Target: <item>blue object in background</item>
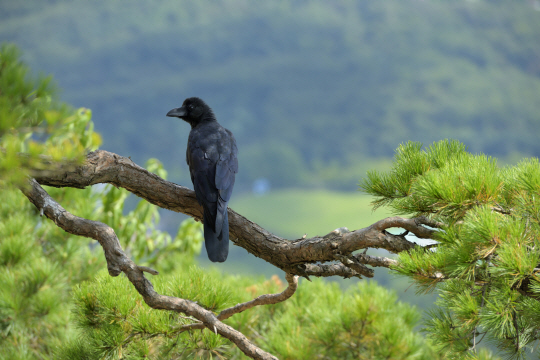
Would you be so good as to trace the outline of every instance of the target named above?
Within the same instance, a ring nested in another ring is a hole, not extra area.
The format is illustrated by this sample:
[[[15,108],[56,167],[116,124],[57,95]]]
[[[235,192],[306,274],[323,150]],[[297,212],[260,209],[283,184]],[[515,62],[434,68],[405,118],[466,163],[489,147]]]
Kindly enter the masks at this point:
[[[258,178],[253,182],[252,191],[255,195],[260,196],[264,195],[270,191],[271,185],[269,180],[265,178]]]

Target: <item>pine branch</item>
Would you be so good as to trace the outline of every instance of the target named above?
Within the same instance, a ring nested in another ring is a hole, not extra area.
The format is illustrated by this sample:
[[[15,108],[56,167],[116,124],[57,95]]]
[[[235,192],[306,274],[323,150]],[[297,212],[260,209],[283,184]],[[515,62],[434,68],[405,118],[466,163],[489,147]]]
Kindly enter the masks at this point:
[[[338,254],[334,255],[338,261],[339,259],[342,263],[342,264],[350,268],[359,274],[363,275],[367,277],[372,278],[374,275],[374,271],[366,266],[360,262],[353,256],[346,256]]]
[[[335,255],[339,254],[347,256],[360,249],[373,248],[382,248],[394,253],[406,251],[418,246],[401,236],[388,233],[384,230],[393,227],[401,227],[421,238],[431,238],[437,232],[424,226],[425,225],[435,228],[441,226],[423,217],[414,219],[395,217],[384,219],[366,228],[353,231],[343,228],[337,229],[326,235],[290,241],[274,235],[229,208],[230,239],[237,245],[288,273],[301,276],[341,276],[345,277],[358,276],[358,272],[343,265],[336,266],[323,263],[335,261]],[[75,168],[71,166],[54,174],[33,172],[38,183],[49,186],[82,188],[99,183],[108,183],[125,189],[157,206],[191,216],[197,220],[202,221],[202,209],[196,199],[194,192],[187,188],[162,179],[139,166],[129,159],[109,152],[100,150],[88,154],[84,165]],[[313,264],[319,262],[324,265]]]

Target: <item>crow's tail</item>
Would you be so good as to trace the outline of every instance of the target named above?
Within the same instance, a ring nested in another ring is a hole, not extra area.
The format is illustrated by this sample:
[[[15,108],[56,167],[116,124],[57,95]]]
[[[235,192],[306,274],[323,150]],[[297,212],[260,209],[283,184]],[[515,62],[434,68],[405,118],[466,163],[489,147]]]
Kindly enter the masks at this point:
[[[207,213],[205,210],[204,217],[204,231],[205,245],[209,259],[213,262],[223,262],[227,259],[229,248],[229,232],[228,215],[226,210],[223,219],[223,223],[220,234],[215,233],[212,229],[210,225],[211,219],[205,214]]]

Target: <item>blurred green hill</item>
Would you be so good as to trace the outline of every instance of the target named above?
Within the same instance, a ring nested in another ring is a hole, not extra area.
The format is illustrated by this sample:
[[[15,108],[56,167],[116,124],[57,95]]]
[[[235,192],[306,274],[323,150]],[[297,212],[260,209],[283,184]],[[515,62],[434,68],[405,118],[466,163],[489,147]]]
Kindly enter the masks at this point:
[[[171,180],[190,185],[183,156],[189,126],[165,117],[165,113],[191,95],[205,98],[217,115],[220,122],[235,133],[239,147],[240,171],[235,193],[249,190],[254,179],[267,178],[272,187],[324,187],[352,191],[367,169],[382,166],[400,142],[411,140],[427,143],[444,138],[458,138],[473,150],[504,158],[540,155],[540,100],[540,15],[538,1],[355,1],[301,1],[255,2],[239,0],[209,1],[81,1],[5,0],[0,2],[0,41],[16,42],[32,68],[54,75],[63,91],[62,100],[92,109],[97,129],[104,136],[103,148],[130,157],[140,165],[150,157],[158,157],[171,172]]]

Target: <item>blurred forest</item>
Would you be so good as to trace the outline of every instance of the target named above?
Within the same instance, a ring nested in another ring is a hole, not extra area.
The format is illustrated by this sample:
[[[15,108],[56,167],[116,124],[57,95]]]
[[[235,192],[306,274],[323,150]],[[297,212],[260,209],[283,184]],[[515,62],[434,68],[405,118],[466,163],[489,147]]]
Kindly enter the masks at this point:
[[[472,152],[484,152],[510,162],[521,156],[540,156],[540,100],[540,1],[349,1],[298,1],[256,2],[244,0],[212,1],[110,1],[4,0],[0,2],[0,41],[14,42],[22,49],[25,61],[35,70],[54,75],[62,91],[62,100],[92,109],[97,130],[105,138],[102,148],[129,157],[141,165],[150,157],[159,158],[170,172],[170,180],[190,186],[183,154],[189,127],[164,115],[188,96],[201,96],[214,110],[220,122],[235,134],[239,147],[240,168],[235,193],[249,192],[255,179],[266,178],[272,188],[322,188],[353,191],[368,168],[384,167],[398,144],[410,140],[428,143],[448,137],[463,141]]]

